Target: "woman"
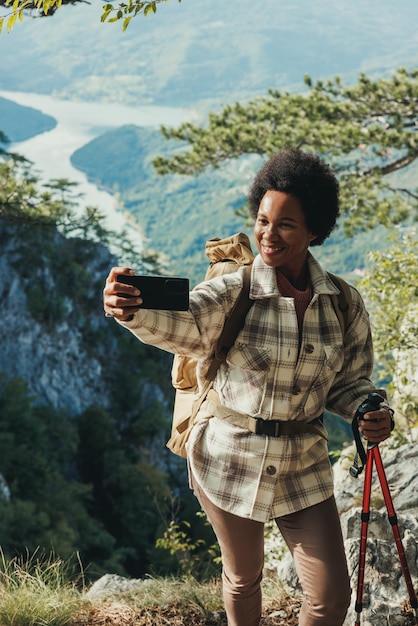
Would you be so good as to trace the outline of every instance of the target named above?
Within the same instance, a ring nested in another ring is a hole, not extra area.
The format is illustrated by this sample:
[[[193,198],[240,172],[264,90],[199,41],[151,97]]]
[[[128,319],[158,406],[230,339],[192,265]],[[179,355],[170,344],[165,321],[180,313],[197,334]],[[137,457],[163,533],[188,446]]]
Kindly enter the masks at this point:
[[[217,535],[222,555],[224,600],[229,626],[258,626],[261,614],[261,583],[264,553],[264,522],[274,519],[292,553],[305,597],[299,620],[301,626],[342,626],[350,600],[350,586],[338,513],[335,505],[332,476],[322,415],[325,408],[351,421],[356,408],[375,389],[370,379],[373,364],[372,343],[368,316],[359,293],[352,287],[351,319],[344,337],[329,295],[339,291],[310,252],[308,247],[322,244],[334,228],[339,213],[338,182],[330,170],[317,156],[294,149],[285,149],[270,158],[257,174],[249,193],[250,208],[255,220],[254,233],[259,253],[252,266],[250,296],[255,301],[246,318],[245,324],[213,384],[219,404],[211,402],[214,418],[196,422],[188,442],[188,465],[191,485]],[[188,312],[141,311],[141,292],[116,281],[117,273],[134,273],[127,268],[112,268],[104,290],[105,313],[114,317],[144,342],[174,353],[181,353],[198,358],[202,376],[217,339],[242,286],[242,270],[200,284],[190,293],[190,308]],[[391,410],[383,404],[379,410],[365,415],[359,428],[369,442],[381,442],[391,435]],[[257,417],[260,435],[222,418],[226,406],[228,414]],[[135,297],[134,301],[117,294]]]

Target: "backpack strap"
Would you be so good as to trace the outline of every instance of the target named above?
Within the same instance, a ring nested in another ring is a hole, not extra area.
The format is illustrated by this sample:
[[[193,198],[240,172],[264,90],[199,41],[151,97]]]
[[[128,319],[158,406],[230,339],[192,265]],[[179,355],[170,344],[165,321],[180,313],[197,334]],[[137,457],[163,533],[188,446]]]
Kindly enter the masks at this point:
[[[225,323],[221,334],[217,342],[213,359],[206,375],[206,379],[213,381],[221,364],[225,362],[228,351],[231,348],[244,324],[246,316],[253,303],[249,296],[251,273],[251,265],[245,265],[243,273],[243,286],[239,295],[232,309],[230,314]]]
[[[331,298],[334,309],[339,321],[343,336],[344,337],[350,321],[350,314],[352,306],[352,293],[349,284],[343,279],[340,276],[327,272],[328,276],[339,290],[339,294],[331,294]]]
[[[192,403],[192,408],[191,415],[184,419],[181,423],[177,424],[176,429],[179,433],[183,433],[194,420],[208,393],[211,388],[217,372],[221,364],[225,362],[228,351],[235,341],[238,334],[244,324],[246,315],[254,302],[249,297],[251,273],[251,265],[246,265],[243,274],[243,286],[230,314],[225,323],[221,334],[217,342],[213,359],[206,375],[204,384],[202,390]]]

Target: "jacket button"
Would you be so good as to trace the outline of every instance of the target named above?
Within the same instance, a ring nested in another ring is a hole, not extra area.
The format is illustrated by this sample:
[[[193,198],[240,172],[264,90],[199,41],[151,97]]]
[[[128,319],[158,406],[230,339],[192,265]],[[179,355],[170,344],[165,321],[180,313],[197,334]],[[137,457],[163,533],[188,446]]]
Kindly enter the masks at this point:
[[[305,348],[305,352],[309,354],[313,353],[314,351],[314,346],[311,344],[306,344]]]
[[[295,384],[292,388],[292,395],[298,395],[300,393],[301,389],[299,385]]]
[[[274,475],[276,472],[276,467],[271,465],[270,465],[266,467],[266,473],[269,475]]]

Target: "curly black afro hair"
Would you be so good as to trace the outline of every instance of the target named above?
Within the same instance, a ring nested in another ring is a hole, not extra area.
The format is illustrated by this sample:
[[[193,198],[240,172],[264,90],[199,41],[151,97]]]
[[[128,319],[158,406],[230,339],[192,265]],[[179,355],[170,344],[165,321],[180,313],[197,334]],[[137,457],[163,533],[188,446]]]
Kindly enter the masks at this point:
[[[330,167],[314,154],[305,152],[295,148],[285,148],[274,155],[266,161],[256,176],[249,191],[248,199],[251,215],[256,218],[261,200],[267,191],[272,190],[294,195],[300,202],[301,208],[305,216],[306,225],[309,231],[317,236],[310,245],[321,245],[334,229],[339,215],[339,184]]]

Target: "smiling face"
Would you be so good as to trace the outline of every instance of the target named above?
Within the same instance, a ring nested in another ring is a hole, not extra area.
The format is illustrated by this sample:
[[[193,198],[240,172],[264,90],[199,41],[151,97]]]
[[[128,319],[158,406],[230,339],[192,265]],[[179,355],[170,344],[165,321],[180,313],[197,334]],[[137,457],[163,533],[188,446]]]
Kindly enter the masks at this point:
[[[299,281],[305,270],[308,246],[317,237],[307,229],[304,215],[299,200],[294,196],[282,192],[270,191],[266,192],[261,201],[254,228],[254,233],[258,249],[265,263],[270,266],[277,268],[295,284]]]

